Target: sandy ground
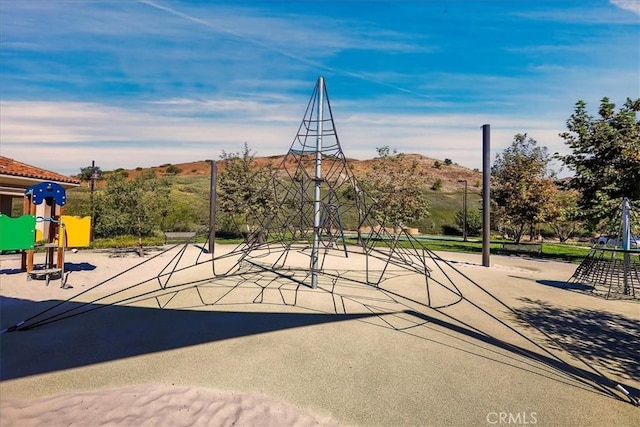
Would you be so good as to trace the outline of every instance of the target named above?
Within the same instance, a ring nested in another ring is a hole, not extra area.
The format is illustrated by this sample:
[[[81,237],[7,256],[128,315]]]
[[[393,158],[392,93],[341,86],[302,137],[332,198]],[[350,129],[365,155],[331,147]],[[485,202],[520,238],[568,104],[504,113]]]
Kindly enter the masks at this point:
[[[132,255],[89,252],[66,253],[69,289],[60,289],[60,281],[27,280],[16,255],[0,256],[0,328],[5,329],[25,321],[21,330],[0,334],[0,426],[51,425],[169,425],[346,425],[379,426],[536,424],[570,426],[628,426],[640,424],[640,408],[632,406],[614,386],[620,384],[638,396],[640,387],[639,341],[640,305],[629,301],[609,301],[563,287],[577,266],[570,264],[513,257],[491,257],[492,267],[482,268],[480,255],[438,253],[446,262],[430,262],[431,276],[427,286],[422,276],[394,267],[387,270],[380,290],[355,282],[365,278],[362,257],[334,255],[324,263],[333,276],[322,276],[315,291],[283,277],[249,269],[231,277],[213,276],[211,256],[190,245],[182,256],[153,253],[142,259]],[[296,252],[287,259],[287,265],[308,266],[308,255]],[[235,263],[234,257],[216,261],[215,274],[222,274]],[[216,247],[216,257],[229,248]]]

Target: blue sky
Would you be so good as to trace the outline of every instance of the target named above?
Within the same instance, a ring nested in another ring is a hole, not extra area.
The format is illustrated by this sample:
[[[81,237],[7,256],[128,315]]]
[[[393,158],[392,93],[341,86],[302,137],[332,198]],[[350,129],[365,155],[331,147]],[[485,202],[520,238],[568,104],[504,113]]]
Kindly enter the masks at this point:
[[[93,160],[105,170],[218,158],[222,152],[238,152],[245,142],[259,155],[284,154],[292,142],[319,74],[325,77],[336,125],[345,156],[362,159],[375,157],[376,148],[387,145],[404,153],[417,153],[443,160],[447,158],[469,168],[482,168],[481,125],[489,123],[492,129],[492,159],[511,143],[515,133],[527,133],[552,152],[568,151],[557,133],[564,131],[577,99],[587,101],[589,110],[596,116],[600,99],[606,95],[619,106],[628,97],[640,97],[640,0],[508,1],[379,1],[171,1],[167,0],[117,1],[0,0],[0,154],[65,174],[74,174]]]

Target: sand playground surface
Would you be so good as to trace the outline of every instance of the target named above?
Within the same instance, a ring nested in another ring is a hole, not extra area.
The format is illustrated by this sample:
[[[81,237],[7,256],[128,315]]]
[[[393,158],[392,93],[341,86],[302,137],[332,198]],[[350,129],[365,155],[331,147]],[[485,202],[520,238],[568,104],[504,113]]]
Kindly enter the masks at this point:
[[[437,253],[445,262],[433,263],[428,295],[423,275],[392,267],[387,270],[380,288],[340,280],[343,274],[366,275],[357,257],[336,256],[327,261],[329,275],[314,289],[297,285],[286,276],[248,269],[230,277],[215,276],[210,254],[191,244],[179,258],[174,251],[149,253],[143,259],[132,254],[84,251],[66,253],[69,289],[61,289],[59,280],[28,280],[20,268],[20,255],[0,255],[0,330],[20,323],[31,328],[0,334],[0,426],[328,426],[456,426],[491,425],[616,426],[640,425],[640,407],[633,406],[615,386],[620,384],[633,394],[640,395],[640,303],[602,299],[565,286],[577,265],[544,260],[491,256],[491,267],[481,267],[481,254]],[[308,257],[302,252],[290,255],[288,263],[308,266]],[[218,275],[234,262],[222,260],[214,266]],[[449,278],[464,299],[445,287]],[[217,246],[216,256],[228,249]]]

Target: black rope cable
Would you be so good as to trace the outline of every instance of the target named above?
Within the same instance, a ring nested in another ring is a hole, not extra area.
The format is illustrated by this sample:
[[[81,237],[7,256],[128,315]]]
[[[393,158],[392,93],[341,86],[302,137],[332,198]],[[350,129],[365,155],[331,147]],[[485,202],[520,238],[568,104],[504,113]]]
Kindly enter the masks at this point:
[[[50,317],[20,328],[19,331],[27,330],[64,320],[105,308],[139,299],[143,299],[143,297],[150,296],[161,291],[166,291],[173,288],[184,287],[193,285],[204,282],[208,282],[212,279],[199,279],[171,286],[164,289],[157,289],[149,291],[129,297],[107,304],[97,305],[83,311],[70,314],[69,313],[78,309],[77,308],[71,309]],[[103,299],[134,288],[150,281],[146,280],[104,297],[102,297],[96,301]],[[85,307],[93,303],[90,302],[81,304],[81,307]],[[63,317],[63,314],[69,314]]]
[[[24,324],[60,306],[69,302],[73,299],[78,297],[126,273],[162,255],[170,250],[174,249],[178,245],[175,245],[163,251],[115,275],[106,279],[87,289],[73,296],[66,300],[60,302],[10,327],[0,331],[0,334],[14,331]]]
[[[194,267],[211,261],[207,261],[183,267],[178,269],[176,264],[171,272],[157,275],[135,284],[88,302],[83,303],[79,305],[30,324],[24,327],[24,324],[51,311],[92,290],[122,275],[127,273],[144,264],[180,246],[180,244],[177,244],[151,257],[146,260],[131,267],[83,291],[66,300],[62,301],[47,309],[28,318],[9,328],[5,329],[2,333],[7,332],[30,329],[41,324],[48,324],[47,320],[67,314],[74,311],[81,310],[84,306],[95,303],[107,298],[132,289],[136,287],[149,282],[154,279],[159,279],[162,277]],[[185,243],[182,250],[188,245]],[[63,318],[72,317],[70,316],[64,316]],[[164,267],[166,268],[172,261]],[[79,313],[87,312],[86,310]]]

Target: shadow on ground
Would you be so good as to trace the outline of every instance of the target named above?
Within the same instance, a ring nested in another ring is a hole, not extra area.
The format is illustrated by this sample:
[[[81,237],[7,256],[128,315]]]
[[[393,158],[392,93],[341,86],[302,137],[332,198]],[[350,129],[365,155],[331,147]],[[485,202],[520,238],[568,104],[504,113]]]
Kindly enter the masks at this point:
[[[564,281],[546,280],[537,280],[536,282],[543,285],[560,289],[575,290],[587,292],[592,290],[592,286],[587,285],[578,283],[572,283]]]
[[[64,263],[64,269],[66,272],[83,271],[91,271],[96,269],[95,265],[86,262],[76,263],[72,263],[66,262],[68,263]],[[7,269],[0,269],[0,274],[17,274],[24,273],[26,278],[26,272],[19,268],[11,268]]]
[[[621,315],[600,311],[575,308],[561,308],[542,301],[523,298],[522,300],[532,307],[519,310],[517,314],[518,320],[524,323],[529,323],[549,335],[574,355],[603,367],[623,377],[637,381],[640,377],[640,367],[638,349],[638,342],[640,342],[640,322]],[[551,347],[556,344],[548,340]]]
[[[65,318],[25,330],[18,330],[0,335],[2,350],[2,362],[0,366],[0,381],[8,380],[52,372],[217,341],[295,328],[353,320],[366,321],[380,313],[345,314],[325,313],[259,312],[164,309],[114,305],[85,304],[64,301]],[[579,346],[569,345],[571,351],[592,360],[605,361],[608,357],[624,361],[619,368],[626,377],[637,378],[638,368],[633,362],[635,341],[638,336],[638,326],[627,319],[604,315],[596,318],[587,318],[587,324],[605,324],[598,327],[592,326],[576,339],[584,341],[587,334],[594,343],[583,343]],[[425,322],[424,326],[441,328],[476,342],[482,342],[532,361],[540,362],[572,377],[595,392],[599,388],[586,385],[592,381],[608,387],[615,387],[614,383],[594,373],[571,367],[558,360],[526,350],[465,327],[408,308],[403,310],[385,315],[407,315]],[[27,314],[54,312],[61,306],[61,301],[36,302],[14,298],[0,297],[0,320],[2,328],[10,327],[20,320],[27,320],[26,325],[34,324]],[[544,306],[520,313],[522,317],[554,335],[562,331],[573,336],[572,328],[581,328],[579,320],[584,313],[565,313]],[[599,347],[609,340],[612,330],[618,334],[612,337],[620,341],[602,352]],[[627,385],[628,389],[637,394],[636,388]],[[440,342],[431,337],[415,337]],[[554,329],[549,331],[549,325],[555,324]],[[529,371],[525,363],[521,368]]]
[[[65,271],[69,272],[80,271],[91,271],[96,269],[96,266],[92,264],[86,262],[82,262],[80,263],[65,263],[64,266]]]
[[[227,339],[332,322],[338,322],[376,316],[375,314],[330,314],[242,312],[176,310],[135,307],[129,306],[86,304],[65,302],[65,310],[78,310],[78,315],[92,310],[91,316],[82,315],[31,329],[8,332],[1,335],[2,359],[0,366],[0,381],[72,368],[124,358]],[[49,309],[53,311],[60,301],[36,302],[12,298],[0,297],[0,317],[2,330],[25,318],[27,313],[35,314]],[[97,310],[106,306],[108,310]]]

